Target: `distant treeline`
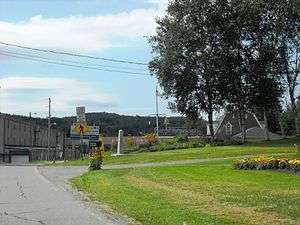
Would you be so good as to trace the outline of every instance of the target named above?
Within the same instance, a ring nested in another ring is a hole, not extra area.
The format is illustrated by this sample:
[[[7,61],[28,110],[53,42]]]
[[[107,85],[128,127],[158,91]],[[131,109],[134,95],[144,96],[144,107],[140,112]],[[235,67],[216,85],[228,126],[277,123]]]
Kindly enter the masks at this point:
[[[126,135],[131,135],[135,136],[154,132],[156,121],[155,117],[143,116],[135,116],[121,115],[114,113],[99,112],[95,113],[87,113],[86,118],[88,125],[95,125],[100,126],[100,131],[103,135],[108,136],[116,136],[119,129],[122,129]],[[201,119],[195,122],[194,121],[190,121],[184,117],[168,117],[169,123],[169,127],[175,127],[196,128],[204,131],[206,122]],[[56,123],[58,128],[69,134],[70,126],[76,121],[76,117],[65,117],[63,118],[53,118],[52,121]],[[160,117],[159,120],[160,128],[164,127],[164,121],[165,117]]]
[[[108,136],[116,136],[120,129],[124,130],[125,135],[131,135],[136,136],[154,132],[156,125],[156,118],[148,116],[137,116],[121,115],[114,113],[99,112],[95,113],[87,113],[86,118],[88,125],[96,125],[100,127],[100,131],[103,135]],[[179,117],[168,117],[169,124],[168,127],[178,127],[200,129],[204,134],[206,127],[206,122],[200,118],[198,121],[191,121],[184,117],[177,116]],[[57,124],[52,129],[57,129],[64,132],[69,136],[70,132],[70,126],[76,121],[76,117],[75,116],[71,117],[65,117],[61,118],[53,117],[50,122]],[[30,118],[27,116],[14,115],[6,114],[8,115],[22,120],[27,122],[31,122],[41,126],[47,126],[47,119],[43,118]],[[159,120],[160,129],[165,127],[164,123],[165,117],[160,117]]]

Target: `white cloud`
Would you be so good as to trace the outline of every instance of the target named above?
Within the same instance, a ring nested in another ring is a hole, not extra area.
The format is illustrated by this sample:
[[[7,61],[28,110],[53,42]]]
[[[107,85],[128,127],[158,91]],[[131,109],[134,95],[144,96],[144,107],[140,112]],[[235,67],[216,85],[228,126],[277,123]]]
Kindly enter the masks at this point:
[[[59,18],[45,18],[41,15],[35,16],[26,21],[16,23],[0,21],[0,30],[1,36],[0,40],[4,42],[16,43],[36,47],[54,49],[59,49],[82,52],[98,52],[108,48],[123,46],[127,39],[132,39],[141,38],[147,35],[152,35],[155,31],[155,18],[163,13],[166,4],[166,0],[149,0],[153,3],[153,7],[146,9],[136,9],[129,12],[125,12],[114,14],[99,15],[87,17],[81,16],[74,16]]]
[[[149,0],[149,2],[154,4],[157,5],[160,10],[163,11],[166,9],[168,4],[170,0]]]
[[[88,111],[100,110],[106,107],[113,105],[114,101],[113,97],[106,93],[99,91],[100,87],[95,88],[92,84],[75,79],[52,77],[22,77],[18,76],[14,77],[9,77],[0,79],[1,93],[1,106],[0,111],[18,114],[28,114],[28,112],[36,112],[45,116],[47,111],[47,98],[51,96],[54,116],[73,115],[75,111],[75,107],[83,104],[86,106]]]

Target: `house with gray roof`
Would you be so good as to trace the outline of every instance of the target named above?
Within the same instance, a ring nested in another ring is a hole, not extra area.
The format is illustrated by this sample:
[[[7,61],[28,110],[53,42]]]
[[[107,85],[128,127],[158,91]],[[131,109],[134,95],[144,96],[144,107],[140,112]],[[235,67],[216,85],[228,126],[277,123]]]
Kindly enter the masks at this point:
[[[240,122],[238,112],[225,112],[223,116],[221,117],[219,121],[214,122],[213,127],[214,125],[214,135],[217,140],[228,140],[233,138],[237,139],[241,137],[242,131]],[[258,119],[255,114],[250,112],[246,112],[245,115],[245,125],[246,137],[249,138],[259,138],[263,139],[264,137],[265,130],[264,126]],[[280,135],[274,134],[270,132],[269,132],[271,136],[270,137],[274,139],[276,138],[280,138]],[[207,135],[210,136],[210,133],[209,126],[207,123]]]

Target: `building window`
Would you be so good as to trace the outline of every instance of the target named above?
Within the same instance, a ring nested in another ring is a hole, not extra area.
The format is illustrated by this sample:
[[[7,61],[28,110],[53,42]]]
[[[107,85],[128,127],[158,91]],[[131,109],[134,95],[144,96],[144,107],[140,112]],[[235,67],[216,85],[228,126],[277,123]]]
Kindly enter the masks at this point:
[[[232,124],[229,122],[228,122],[225,127],[225,134],[229,136],[230,135],[232,135]]]

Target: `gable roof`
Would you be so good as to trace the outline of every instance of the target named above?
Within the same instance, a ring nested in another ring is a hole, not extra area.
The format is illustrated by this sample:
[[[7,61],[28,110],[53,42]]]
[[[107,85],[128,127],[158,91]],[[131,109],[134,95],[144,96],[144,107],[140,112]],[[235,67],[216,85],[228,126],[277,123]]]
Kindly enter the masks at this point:
[[[217,129],[214,132],[214,134],[218,134],[217,133],[221,127],[223,123],[223,122],[228,115],[231,115],[237,112],[235,111],[233,112],[225,112],[221,119],[219,124],[218,125]],[[254,113],[247,111],[244,112],[250,114],[253,116],[260,128],[264,128],[263,127],[259,121]]]

